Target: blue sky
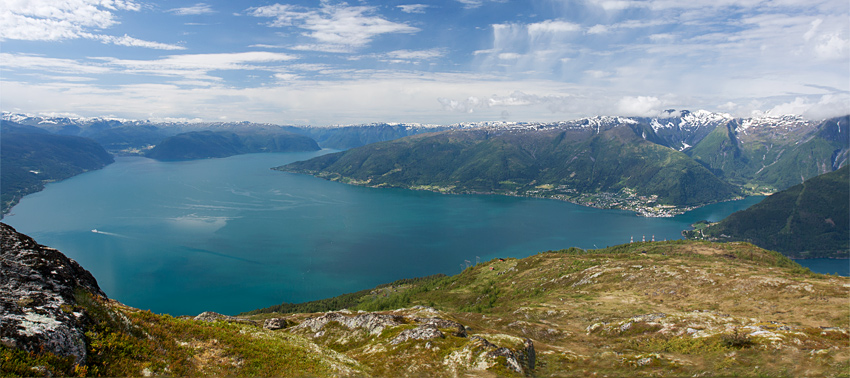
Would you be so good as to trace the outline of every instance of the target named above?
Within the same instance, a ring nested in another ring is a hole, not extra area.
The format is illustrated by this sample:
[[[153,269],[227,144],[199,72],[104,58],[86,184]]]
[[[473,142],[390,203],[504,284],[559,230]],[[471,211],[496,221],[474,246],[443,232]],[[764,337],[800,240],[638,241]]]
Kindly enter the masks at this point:
[[[653,116],[666,109],[705,109],[739,116],[797,114],[816,119],[850,113],[850,3],[846,0],[602,0],[278,1],[0,0],[0,110],[36,114],[119,117],[132,119],[270,122],[280,124],[317,125],[389,122],[453,123],[467,121],[553,121],[598,115]]]

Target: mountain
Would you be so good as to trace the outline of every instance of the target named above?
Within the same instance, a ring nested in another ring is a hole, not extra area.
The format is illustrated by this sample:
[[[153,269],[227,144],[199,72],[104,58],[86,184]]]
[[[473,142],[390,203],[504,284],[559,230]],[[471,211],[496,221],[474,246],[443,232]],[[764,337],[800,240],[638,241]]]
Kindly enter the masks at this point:
[[[312,174],[333,180],[377,187],[395,187],[435,190],[454,193],[485,193],[553,197],[601,207],[615,207],[635,202],[682,207],[696,206],[732,198],[738,195],[737,189],[716,177],[707,169],[680,152],[660,144],[662,140],[649,126],[630,119],[598,117],[567,123],[476,128],[417,135],[331,154],[277,168],[285,171]]]
[[[196,131],[210,131],[233,132],[239,134],[262,132],[276,133],[282,131],[286,131],[307,136],[317,141],[321,148],[346,149],[417,134],[461,127],[460,125],[442,126],[413,123],[376,123],[365,125],[356,125],[325,127],[297,126],[282,126],[265,123],[239,122],[165,121],[132,120],[96,117],[51,117],[12,113],[4,111],[0,116],[0,120],[39,128],[55,134],[89,137],[96,140],[113,154],[138,154],[149,149],[166,138],[181,133]]]
[[[3,121],[0,125],[0,161],[2,165],[0,172],[0,195],[2,199],[2,214],[6,214],[24,195],[40,191],[46,183],[65,179],[84,172],[102,168],[114,161],[112,156],[93,140],[74,136],[54,135],[33,127]]]
[[[753,191],[775,191],[784,189],[816,175],[832,171],[846,164],[850,150],[850,115],[819,122],[808,121],[799,117],[788,116],[772,118],[744,119],[729,119],[727,123],[718,126],[686,153],[724,179]]]
[[[262,152],[279,152],[312,151],[320,149],[317,143],[308,137],[285,131],[236,133],[227,131],[196,131],[175,135],[164,140],[144,155],[153,159],[170,161],[225,157],[240,154]]]
[[[745,210],[734,213],[719,222],[698,230],[683,232],[687,237],[725,241],[747,241],[764,248],[781,252],[786,255],[799,258],[839,257],[850,258],[850,166],[846,165],[838,170],[808,179],[802,183],[767,197],[761,202]]]
[[[647,216],[671,216],[692,207],[733,198],[740,194],[756,194],[784,189],[814,175],[831,171],[846,164],[850,150],[849,116],[817,122],[794,116],[749,118],[743,119],[705,111],[691,112],[670,110],[664,117],[649,118],[597,117],[557,123],[498,123],[479,125],[458,125],[440,133],[412,136],[388,142],[369,145],[336,154],[319,157],[307,162],[297,162],[278,169],[361,185],[433,190],[451,193],[490,193],[563,199],[589,206],[632,210]]]
[[[316,140],[321,147],[342,150],[363,146],[369,144],[391,140],[422,133],[438,131],[449,129],[451,127],[415,124],[398,124],[376,123],[376,124],[333,127],[299,127],[296,132],[302,133]]]
[[[171,132],[153,125],[122,125],[114,127],[108,128],[92,132],[89,137],[99,143],[108,151],[114,154],[120,154],[124,155],[139,154],[148,150],[174,134]]]
[[[416,376],[582,377],[591,376],[844,376],[849,366],[846,321],[850,313],[845,301],[850,293],[850,278],[814,274],[779,254],[744,243],[720,244],[690,241],[635,243],[598,250],[572,249],[540,253],[524,259],[495,259],[470,267],[456,275],[404,280],[363,292],[313,303],[315,313],[282,313],[256,311],[251,315],[230,316],[206,312],[194,317],[177,318],[136,309],[106,298],[89,273],[57,252],[0,223],[4,275],[0,277],[0,373],[5,376],[201,376],[411,377]]]

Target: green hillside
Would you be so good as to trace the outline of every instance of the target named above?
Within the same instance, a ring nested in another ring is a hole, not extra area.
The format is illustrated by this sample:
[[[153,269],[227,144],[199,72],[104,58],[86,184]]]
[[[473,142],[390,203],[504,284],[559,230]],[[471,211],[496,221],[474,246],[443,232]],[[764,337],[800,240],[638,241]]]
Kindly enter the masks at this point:
[[[113,157],[103,149],[103,147],[93,140],[74,136],[54,135],[38,129],[4,122],[0,142],[0,197],[2,197],[2,214],[6,214],[23,196],[43,189],[46,183],[65,179],[90,170],[99,169],[113,162]]]
[[[830,257],[850,258],[850,173],[850,165],[846,165],[836,171],[817,176],[768,197],[760,203],[748,209],[734,213],[722,221],[697,231],[686,232],[686,236],[693,238],[704,238],[723,241],[734,240],[748,241],[763,248],[779,251],[787,255],[799,258]]]
[[[286,131],[270,132],[245,132],[237,133],[226,131],[196,131],[179,134],[165,139],[144,155],[153,159],[168,161],[214,158],[220,158],[240,154],[262,152],[282,152],[315,151],[320,149],[316,142],[308,137]]]
[[[651,128],[616,127],[597,134],[591,129],[527,131],[458,130],[419,135],[370,145],[276,168],[285,171],[311,174],[333,180],[376,187],[396,187],[433,190],[454,193],[490,193],[561,198],[601,207],[630,196],[644,202],[681,207],[696,206],[731,198],[737,195],[737,189],[713,175],[710,171],[682,153],[650,141],[653,136]],[[579,197],[588,193],[600,195],[580,202]]]

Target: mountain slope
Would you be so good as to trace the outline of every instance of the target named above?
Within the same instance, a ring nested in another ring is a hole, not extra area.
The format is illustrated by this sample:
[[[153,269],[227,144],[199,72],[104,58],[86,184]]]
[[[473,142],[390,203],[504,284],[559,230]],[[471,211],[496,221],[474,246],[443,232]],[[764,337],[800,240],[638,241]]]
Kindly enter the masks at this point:
[[[816,123],[789,116],[789,117],[754,119],[732,119],[716,128],[686,153],[721,177],[737,185],[746,187],[756,192],[781,190],[797,184],[808,178],[835,170],[846,163],[850,149],[850,116],[835,118]]]
[[[248,132],[236,133],[228,131],[212,131],[206,130],[183,133],[165,139],[144,155],[153,159],[169,161],[224,157],[247,153],[266,152],[280,152],[313,151],[320,149],[316,142],[308,137],[285,131],[269,132]]]
[[[802,183],[772,195],[748,209],[734,213],[721,221],[698,231],[686,232],[687,236],[694,238],[708,238],[714,240],[741,240],[750,242],[764,248],[778,251],[797,258],[832,257],[850,258],[850,166],[846,165],[838,170],[808,179]]]
[[[525,129],[485,129],[455,130],[414,136],[370,145],[287,165],[276,169],[292,172],[313,174],[324,178],[362,185],[426,189],[457,193],[489,193],[542,196],[566,199],[592,205],[617,207],[598,198],[581,200],[579,195],[585,193],[599,193],[628,198],[643,197],[639,201],[681,207],[695,206],[735,197],[737,190],[682,153],[658,144],[660,139],[651,128],[633,121],[621,123],[599,120],[597,124],[583,124]]]
[[[4,375],[87,376],[195,375],[361,377],[477,376],[481,377],[692,376],[844,376],[850,366],[850,346],[845,323],[850,313],[845,301],[850,292],[850,278],[814,274],[779,254],[742,243],[674,242],[632,243],[590,252],[577,249],[545,252],[523,259],[497,259],[470,267],[458,275],[401,281],[349,296],[335,304],[356,309],[329,312],[284,314],[263,312],[235,317],[212,313],[176,318],[131,308],[107,299],[94,289],[82,287],[55,313],[65,317],[51,326],[70,324],[65,318],[83,318],[85,363],[75,364],[74,355],[9,342],[43,332],[35,326],[40,302],[24,300],[0,285],[0,312],[14,307],[29,316],[31,329],[2,328],[4,341],[0,346],[0,372]],[[58,270],[53,259],[18,259],[30,245],[15,241],[29,239],[2,226],[4,262],[25,267],[37,262],[39,271]],[[38,300],[39,290],[29,294]]]
[[[363,146],[369,144],[401,138],[402,137],[448,129],[448,127],[426,126],[414,124],[372,124],[368,125],[360,125],[337,127],[306,127],[294,128],[294,131],[302,133],[316,140],[318,144],[324,148],[338,149],[341,150]]]
[[[2,214],[6,213],[25,195],[43,190],[45,183],[65,179],[90,170],[99,169],[113,162],[113,158],[95,141],[80,137],[49,134],[45,132],[3,121],[0,142],[0,163],[3,167],[0,171],[0,196],[2,196]]]

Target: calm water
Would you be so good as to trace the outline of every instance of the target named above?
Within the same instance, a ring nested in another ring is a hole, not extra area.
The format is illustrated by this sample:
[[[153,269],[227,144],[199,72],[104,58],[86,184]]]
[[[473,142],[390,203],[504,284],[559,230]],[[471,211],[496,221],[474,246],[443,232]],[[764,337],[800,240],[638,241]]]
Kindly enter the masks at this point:
[[[318,155],[325,152],[241,155],[229,158],[179,162],[160,162],[143,158],[117,158],[113,165],[47,186],[44,191],[25,197],[4,221],[41,243],[61,250],[93,273],[105,293],[133,307],[178,315],[214,311],[231,314],[280,303],[312,300],[366,288],[398,279],[439,273],[456,274],[464,263],[501,257],[523,257],[542,251],[571,247],[591,248],[626,243],[632,238],[680,239],[680,231],[699,219],[715,221],[761,200],[754,198],[708,206],[674,218],[640,218],[629,212],[592,209],[558,201],[489,196],[454,196],[403,190],[355,187],[306,176],[273,171],[268,168]]]

